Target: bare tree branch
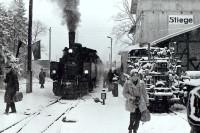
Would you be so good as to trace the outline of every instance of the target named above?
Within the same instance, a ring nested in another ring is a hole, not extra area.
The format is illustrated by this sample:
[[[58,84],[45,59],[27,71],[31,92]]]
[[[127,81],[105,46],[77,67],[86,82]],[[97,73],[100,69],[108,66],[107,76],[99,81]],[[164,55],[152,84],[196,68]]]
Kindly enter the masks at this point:
[[[136,20],[135,17],[130,12],[131,3],[128,2],[131,0],[122,0],[121,7],[119,7],[119,13],[117,13],[117,15],[113,17],[115,22],[116,22],[116,24],[113,28],[112,30],[112,34],[115,36],[116,40],[121,42],[122,43],[130,45],[131,44],[134,42],[134,37],[135,33],[134,32],[130,32],[130,30],[134,26],[136,26],[136,25],[138,21],[139,18],[140,20],[140,17],[139,16]]]
[[[33,38],[33,42],[36,42],[37,41],[39,36],[46,34],[47,30],[47,27],[40,21],[34,21],[33,24],[33,30],[32,34]]]

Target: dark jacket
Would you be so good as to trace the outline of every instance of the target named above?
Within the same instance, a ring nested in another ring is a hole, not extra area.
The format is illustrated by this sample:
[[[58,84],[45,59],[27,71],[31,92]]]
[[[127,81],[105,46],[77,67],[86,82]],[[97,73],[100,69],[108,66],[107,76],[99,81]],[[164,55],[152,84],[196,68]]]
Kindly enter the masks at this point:
[[[5,88],[6,90],[4,98],[4,100],[6,103],[13,102],[13,98],[16,93],[16,91],[19,91],[19,85],[17,73],[12,69],[11,68],[10,73],[9,71],[6,75],[6,79],[5,77],[4,81],[6,84],[6,88]]]
[[[108,82],[112,83],[113,75],[112,71],[110,69],[107,75],[108,79],[107,77],[108,81]]]
[[[42,71],[39,73],[39,82],[40,84],[44,84],[45,82],[46,73]]]

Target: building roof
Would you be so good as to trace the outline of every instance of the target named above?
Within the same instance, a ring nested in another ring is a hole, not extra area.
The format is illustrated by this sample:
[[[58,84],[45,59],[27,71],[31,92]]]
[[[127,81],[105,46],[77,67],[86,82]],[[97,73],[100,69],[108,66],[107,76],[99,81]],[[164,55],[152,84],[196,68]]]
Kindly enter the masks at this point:
[[[196,24],[198,25],[192,26],[190,27],[180,31],[173,33],[158,39],[150,43],[151,45],[152,46],[153,46],[159,43],[167,40],[172,38],[173,37],[186,33],[196,29],[200,28],[200,24]]]
[[[120,54],[124,52],[129,52],[134,49],[147,49],[149,47],[145,46],[141,46],[140,44],[136,44],[134,45],[130,45],[120,50],[119,53]]]

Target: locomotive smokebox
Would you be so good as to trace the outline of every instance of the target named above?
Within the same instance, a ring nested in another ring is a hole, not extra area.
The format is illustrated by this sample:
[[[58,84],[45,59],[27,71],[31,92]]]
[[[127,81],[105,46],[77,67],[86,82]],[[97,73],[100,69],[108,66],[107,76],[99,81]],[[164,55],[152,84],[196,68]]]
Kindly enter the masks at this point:
[[[69,34],[69,48],[71,48],[75,42],[75,32],[73,31],[71,31],[67,34]]]

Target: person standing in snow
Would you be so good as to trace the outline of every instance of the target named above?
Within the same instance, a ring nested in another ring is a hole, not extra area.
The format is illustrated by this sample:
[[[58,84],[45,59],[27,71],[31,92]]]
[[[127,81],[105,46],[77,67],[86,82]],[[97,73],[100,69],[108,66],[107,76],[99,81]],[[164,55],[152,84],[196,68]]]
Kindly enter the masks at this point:
[[[16,113],[15,103],[14,102],[13,98],[15,95],[18,90],[19,92],[19,85],[18,78],[17,74],[11,66],[10,65],[5,67],[6,75],[6,79],[5,77],[4,81],[6,84],[6,89],[5,87],[6,91],[4,96],[4,100],[6,104],[7,102],[6,107],[5,114],[8,114],[9,113],[9,109],[10,107],[12,111],[10,112],[12,113]]]
[[[145,85],[144,81],[140,80],[137,69],[132,69],[130,72],[130,79],[125,82],[123,91],[123,95],[126,99],[126,110],[130,112],[130,123],[128,127],[129,133],[137,133],[138,127],[139,129],[139,124],[141,117],[141,112],[142,112],[147,109],[148,103],[149,105],[148,96],[146,92]]]
[[[103,77],[103,88],[106,88],[108,83],[108,79],[107,74],[109,72],[105,71],[104,70]]]
[[[108,90],[111,91],[112,90],[112,86],[113,74],[112,70],[110,69],[107,75],[108,86]]]
[[[43,70],[43,68],[41,68],[41,70],[39,74],[39,83],[41,84],[40,88],[44,88],[44,86],[46,74]]]

